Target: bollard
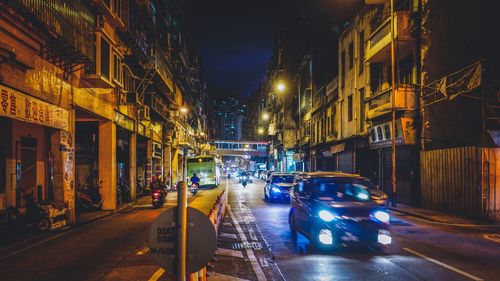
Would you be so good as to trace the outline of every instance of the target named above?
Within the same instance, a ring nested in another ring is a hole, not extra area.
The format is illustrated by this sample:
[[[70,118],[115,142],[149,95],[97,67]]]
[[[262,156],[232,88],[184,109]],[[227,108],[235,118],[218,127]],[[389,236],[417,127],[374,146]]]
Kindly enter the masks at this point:
[[[176,280],[181,281],[186,281],[186,259],[187,251],[186,247],[187,241],[187,183],[184,181],[180,181],[177,185],[178,192],[177,209],[177,265]]]

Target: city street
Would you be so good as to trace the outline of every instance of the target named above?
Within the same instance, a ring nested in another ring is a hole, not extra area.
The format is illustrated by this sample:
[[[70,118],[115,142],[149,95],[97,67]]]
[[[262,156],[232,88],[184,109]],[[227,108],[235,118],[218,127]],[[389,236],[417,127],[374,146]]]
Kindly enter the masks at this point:
[[[147,254],[149,250],[147,246],[149,230],[153,222],[162,211],[176,205],[176,193],[169,193],[167,202],[162,208],[152,209],[151,198],[147,196],[141,199],[134,205],[106,218],[66,231],[33,244],[27,247],[0,256],[0,280],[158,280],[165,280],[173,276],[163,271]],[[194,197],[189,194],[188,201],[199,200],[211,191],[202,190]]]
[[[483,234],[500,233],[500,226],[455,226],[445,225],[402,214],[394,214],[391,221],[394,245],[384,253],[377,252],[367,249],[344,249],[331,253],[316,252],[310,248],[307,240],[299,235],[295,243],[291,238],[287,220],[289,208],[288,203],[269,203],[263,200],[264,182],[256,179],[245,188],[235,181],[223,178],[220,189],[224,189],[227,183],[229,188],[229,210],[226,215],[219,234],[219,248],[217,258],[209,280],[225,280],[223,278],[251,280],[497,280],[500,264],[497,255],[500,250],[500,243],[483,238]],[[167,203],[162,209],[152,209],[149,197],[143,198],[136,204],[104,219],[71,229],[16,251],[4,253],[0,258],[2,280],[172,280],[172,275],[159,268],[148,255],[147,236],[150,226],[160,212],[176,204],[176,193],[171,193]],[[198,200],[211,191],[203,190],[194,197],[189,195],[189,201]]]
[[[500,264],[498,257],[500,243],[482,238],[485,233],[499,233],[500,226],[488,227],[465,226],[459,227],[440,224],[401,214],[393,214],[391,222],[394,245],[384,254],[360,249],[345,249],[332,253],[318,253],[311,250],[306,239],[299,235],[296,244],[292,240],[288,226],[288,217],[289,205],[285,203],[268,203],[263,200],[263,181],[258,180],[244,188],[231,179],[230,190],[230,207],[240,225],[246,225],[242,228],[249,243],[254,235],[258,242],[268,246],[284,280],[498,280]],[[241,268],[221,261],[215,268],[216,272],[231,274],[230,267]],[[264,269],[273,264],[263,262],[260,258],[260,267]],[[248,275],[247,279],[258,280],[258,274]],[[268,279],[276,279],[268,274],[278,274],[264,270]],[[263,249],[252,250],[258,258]],[[232,222],[230,215],[226,215],[226,222]],[[249,216],[251,218],[253,227],[248,227]],[[244,278],[235,272],[233,276]]]

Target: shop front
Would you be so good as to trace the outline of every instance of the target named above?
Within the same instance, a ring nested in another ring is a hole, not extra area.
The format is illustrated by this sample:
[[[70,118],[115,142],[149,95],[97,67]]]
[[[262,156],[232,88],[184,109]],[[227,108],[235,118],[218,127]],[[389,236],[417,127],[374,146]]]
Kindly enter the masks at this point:
[[[26,205],[25,196],[31,196],[38,201],[59,201],[70,210],[74,210],[73,145],[73,135],[69,133],[71,114],[68,110],[27,95],[5,86],[0,86],[0,128],[2,128],[2,138],[0,138],[0,209],[5,209],[9,207],[24,209]],[[73,213],[68,213],[68,219],[73,219]]]
[[[403,117],[396,120],[396,158],[397,200],[402,203],[412,204],[416,197],[417,187],[417,169],[418,165],[417,156],[417,149],[415,145],[416,133],[413,118]],[[369,144],[370,148],[372,181],[388,194],[392,194],[392,150],[391,121],[374,123],[370,128]]]

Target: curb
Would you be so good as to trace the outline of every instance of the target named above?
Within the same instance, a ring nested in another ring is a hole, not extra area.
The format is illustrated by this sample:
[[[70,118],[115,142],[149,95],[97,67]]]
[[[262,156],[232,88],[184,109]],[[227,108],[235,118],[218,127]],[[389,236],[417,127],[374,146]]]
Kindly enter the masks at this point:
[[[445,221],[440,220],[430,219],[429,217],[419,214],[415,212],[407,211],[392,207],[388,207],[391,211],[398,212],[403,214],[412,216],[425,221],[432,223],[440,224],[444,224],[452,226],[475,226],[479,227],[484,226],[500,226],[500,224],[489,223],[479,222],[481,221],[476,221],[469,223],[461,223]]]

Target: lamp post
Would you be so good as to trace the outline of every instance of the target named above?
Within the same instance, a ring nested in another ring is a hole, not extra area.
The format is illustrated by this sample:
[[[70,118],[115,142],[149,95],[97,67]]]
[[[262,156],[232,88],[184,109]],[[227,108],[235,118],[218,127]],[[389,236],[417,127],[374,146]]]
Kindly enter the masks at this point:
[[[286,160],[285,139],[285,98],[284,94],[287,88],[284,82],[282,81],[278,81],[275,87],[277,92],[282,94],[282,109],[283,107],[282,116],[282,140],[283,152],[282,165],[281,169],[283,173],[287,171],[286,164]]]
[[[396,98],[395,79],[395,51],[394,32],[395,34],[394,25],[394,0],[390,0],[390,13],[391,35],[391,82],[392,86],[391,93],[392,97],[391,101],[392,113],[392,120],[391,124],[392,134],[391,133],[392,138],[391,142],[392,150],[392,195],[392,206],[396,207],[396,160],[396,124],[396,111],[395,102]]]

